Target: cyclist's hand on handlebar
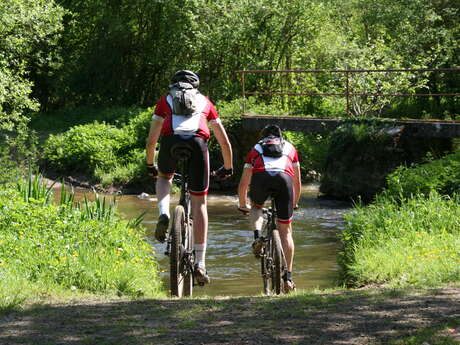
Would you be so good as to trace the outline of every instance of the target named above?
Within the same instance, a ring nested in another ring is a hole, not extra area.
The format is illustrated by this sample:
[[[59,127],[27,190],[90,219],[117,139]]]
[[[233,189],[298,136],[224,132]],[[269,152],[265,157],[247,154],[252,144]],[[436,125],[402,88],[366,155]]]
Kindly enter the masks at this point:
[[[157,178],[158,176],[158,171],[157,167],[153,164],[147,164],[147,167],[148,175],[154,178]]]
[[[233,175],[233,169],[231,168],[226,170],[224,166],[221,166],[220,168],[216,170],[211,173],[211,176],[218,178],[219,180],[223,180]]]
[[[239,206],[237,207],[238,211],[242,212],[246,217],[247,214],[248,216],[250,212],[250,208],[246,206],[242,207]]]

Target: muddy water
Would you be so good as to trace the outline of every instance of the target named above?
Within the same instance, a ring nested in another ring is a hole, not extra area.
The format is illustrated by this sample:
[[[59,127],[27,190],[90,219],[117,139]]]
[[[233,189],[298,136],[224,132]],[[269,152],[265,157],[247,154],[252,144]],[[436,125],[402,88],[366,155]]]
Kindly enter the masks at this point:
[[[207,268],[212,280],[211,284],[204,287],[195,287],[194,295],[229,295],[236,296],[260,294],[262,283],[259,272],[259,261],[254,258],[250,249],[253,235],[248,226],[248,219],[236,211],[236,196],[220,195],[211,194],[208,200],[209,222],[208,248],[206,260]],[[343,229],[343,222],[342,215],[349,208],[341,203],[318,199],[318,185],[304,185],[299,210],[295,211],[294,238],[296,247],[293,278],[299,289],[305,289],[333,287],[336,283],[338,268],[336,261],[338,246],[337,234]],[[155,196],[150,200],[144,200],[134,196],[123,196],[118,198],[118,208],[123,215],[128,218],[135,217],[145,210],[149,210],[143,221],[144,226],[150,229],[154,228],[158,215]],[[149,241],[155,251],[163,272],[162,277],[167,289],[169,264],[168,257],[164,256],[165,245]],[[171,211],[177,202],[177,197],[173,197]]]

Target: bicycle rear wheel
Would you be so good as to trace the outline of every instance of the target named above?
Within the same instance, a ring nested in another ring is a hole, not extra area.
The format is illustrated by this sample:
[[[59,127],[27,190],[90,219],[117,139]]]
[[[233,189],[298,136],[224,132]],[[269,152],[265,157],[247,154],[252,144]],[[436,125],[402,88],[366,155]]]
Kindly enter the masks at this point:
[[[187,262],[190,264],[190,267],[187,267],[184,274],[184,281],[183,296],[192,296],[193,292],[193,278],[192,267],[194,259],[193,257],[189,257]],[[193,221],[189,218],[189,224],[185,228],[183,235],[184,239],[183,243],[186,251],[190,255],[194,255],[193,252],[194,237],[193,236]]]
[[[271,249],[271,253],[273,260],[273,269],[271,273],[272,292],[279,295],[282,291],[282,285],[283,263],[283,253],[280,236],[278,230],[274,229],[272,233]]]
[[[185,211],[182,205],[178,205],[175,209],[173,219],[171,234],[170,263],[170,285],[171,295],[179,297],[192,295],[193,283],[192,278],[191,269],[187,264],[187,260],[183,260],[185,255],[191,255],[191,251],[186,250],[190,247],[191,238],[189,228],[186,223]]]
[[[270,268],[267,262],[267,257],[264,253],[261,257],[261,274],[263,282],[263,291],[265,295],[269,295],[271,290],[271,284],[270,286],[271,281],[270,276],[271,278]]]

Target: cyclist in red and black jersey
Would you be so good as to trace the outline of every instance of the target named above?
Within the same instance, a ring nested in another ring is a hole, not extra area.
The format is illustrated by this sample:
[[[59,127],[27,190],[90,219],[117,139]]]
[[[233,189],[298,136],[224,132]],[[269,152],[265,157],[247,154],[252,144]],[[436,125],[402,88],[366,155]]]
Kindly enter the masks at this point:
[[[213,103],[206,97],[198,92],[199,78],[196,73],[186,70],[181,70],[174,74],[170,88],[175,87],[193,91],[193,96],[189,103],[193,103],[191,107],[192,111],[186,115],[175,112],[174,101],[173,95],[169,93],[160,98],[155,107],[146,147],[146,161],[150,176],[157,177],[156,190],[159,212],[159,218],[155,232],[155,238],[161,242],[165,242],[170,216],[170,189],[178,158],[171,155],[171,147],[177,143],[186,144],[192,152],[189,175],[190,179],[189,184],[191,197],[194,237],[195,242],[194,247],[196,258],[195,276],[200,283],[209,283],[210,280],[205,267],[205,259],[207,242],[208,220],[206,196],[208,192],[209,180],[209,156],[207,142],[210,137],[209,123],[221,148],[224,164],[215,174],[222,179],[231,176],[233,172],[232,153],[230,142]],[[158,156],[158,169],[155,163],[155,147],[161,135],[161,141],[160,150]]]
[[[261,139],[268,138],[279,139],[275,142],[279,143],[278,154],[274,156],[264,151],[262,140],[252,148],[246,157],[242,176],[238,187],[239,203],[238,209],[242,212],[250,215],[250,224],[254,232],[253,252],[258,255],[263,245],[259,235],[263,225],[263,215],[262,208],[264,203],[270,196],[274,197],[277,210],[278,227],[287,263],[287,274],[283,277],[285,291],[295,290],[295,285],[292,280],[292,275],[294,251],[294,244],[292,236],[292,222],[293,210],[297,205],[300,197],[301,187],[301,178],[299,158],[296,150],[292,144],[283,139],[281,129],[275,125],[268,125],[261,132]],[[250,207],[247,201],[248,189],[251,202]]]

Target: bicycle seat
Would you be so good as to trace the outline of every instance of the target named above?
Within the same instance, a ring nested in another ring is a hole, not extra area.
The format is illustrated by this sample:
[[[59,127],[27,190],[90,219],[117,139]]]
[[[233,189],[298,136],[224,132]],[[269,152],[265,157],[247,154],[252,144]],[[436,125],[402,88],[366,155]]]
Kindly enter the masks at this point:
[[[180,159],[187,159],[191,158],[192,152],[189,146],[185,144],[179,143],[172,146],[171,151],[171,155],[172,157],[176,157]]]

